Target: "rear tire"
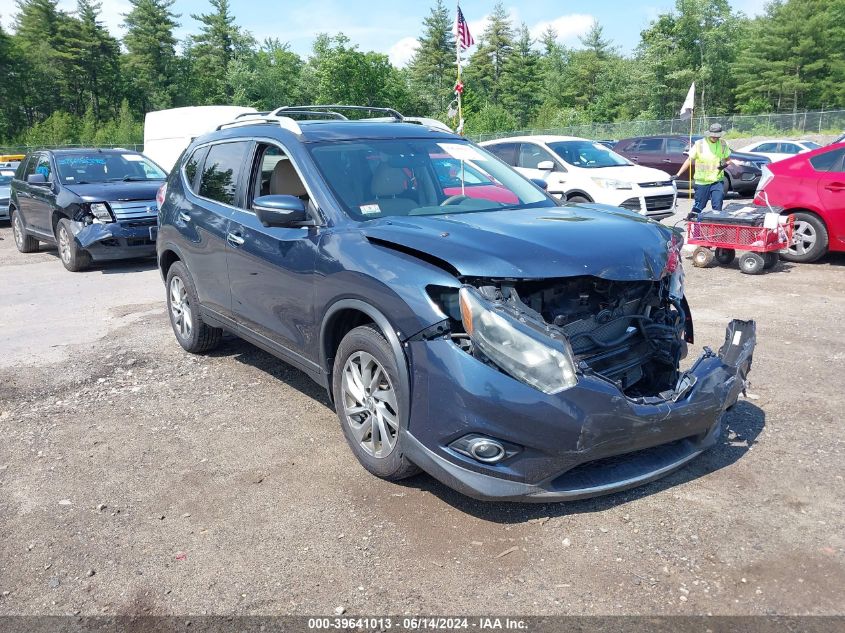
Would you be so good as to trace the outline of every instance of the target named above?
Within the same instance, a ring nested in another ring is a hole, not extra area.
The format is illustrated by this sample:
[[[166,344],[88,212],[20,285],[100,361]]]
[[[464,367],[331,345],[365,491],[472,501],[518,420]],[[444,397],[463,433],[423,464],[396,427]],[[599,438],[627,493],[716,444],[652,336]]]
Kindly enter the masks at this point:
[[[763,272],[765,264],[765,260],[763,256],[755,252],[746,252],[739,258],[739,266],[742,273],[756,275]]]
[[[764,269],[770,269],[776,266],[779,260],[779,254],[776,252],[768,252],[763,255],[764,259]]]
[[[332,385],[336,409],[344,435],[353,453],[364,468],[380,478],[394,481],[409,477],[419,472],[419,468],[405,457],[403,442],[407,421],[403,419],[409,396],[399,377],[399,370],[392,348],[379,330],[374,325],[365,325],[353,329],[341,341],[334,360]]]
[[[716,248],[715,255],[715,259],[720,265],[727,266],[731,264],[735,260],[736,253],[734,249],[720,248]]]
[[[21,218],[17,210],[15,209],[10,211],[10,220],[17,249],[22,253],[30,253],[37,252],[39,248],[39,241],[31,236],[27,235]]]
[[[58,223],[56,227],[56,239],[60,258],[65,268],[71,272],[78,272],[83,270],[89,266],[91,262],[91,257],[89,253],[83,249],[77,242],[68,219],[62,218]]]
[[[714,253],[708,248],[698,246],[692,254],[693,266],[700,268],[706,268],[711,266],[714,260]]]
[[[780,255],[784,260],[792,262],[805,263],[815,262],[827,253],[828,247],[828,232],[823,221],[812,213],[798,211],[793,213],[795,220],[793,238],[793,243]]]
[[[200,304],[193,280],[182,262],[176,262],[169,268],[166,285],[167,291],[167,308],[172,328],[179,344],[187,351],[194,354],[199,354],[207,352],[218,346],[222,337],[222,329],[210,326],[203,322],[199,310]]]

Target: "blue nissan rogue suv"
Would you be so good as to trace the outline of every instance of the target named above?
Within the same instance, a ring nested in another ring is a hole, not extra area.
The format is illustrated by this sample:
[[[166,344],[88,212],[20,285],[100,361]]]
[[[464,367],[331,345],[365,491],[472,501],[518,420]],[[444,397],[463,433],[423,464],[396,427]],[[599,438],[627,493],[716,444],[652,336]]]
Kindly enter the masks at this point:
[[[679,233],[630,211],[599,205],[563,205],[485,150],[446,131],[406,122],[395,111],[375,108],[389,120],[346,119],[360,110],[349,106],[301,106],[243,117],[191,142],[169,176],[160,213],[157,249],[171,323],[178,342],[190,353],[212,350],[226,329],[302,370],[329,391],[349,446],[365,468],[379,477],[398,480],[422,469],[456,489],[477,498],[530,501],[568,500],[607,493],[650,481],[685,464],[718,441],[724,415],[744,388],[756,340],[754,322],[733,320],[718,354],[707,348],[688,370],[679,366],[693,340],[693,323],[684,293]]]

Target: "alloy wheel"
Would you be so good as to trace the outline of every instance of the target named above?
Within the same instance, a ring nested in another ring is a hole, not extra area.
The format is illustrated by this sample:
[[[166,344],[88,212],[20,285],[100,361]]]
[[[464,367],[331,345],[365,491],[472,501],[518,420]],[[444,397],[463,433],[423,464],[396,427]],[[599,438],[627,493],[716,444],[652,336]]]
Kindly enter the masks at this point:
[[[817,239],[817,233],[814,227],[808,222],[801,220],[795,221],[792,243],[787,250],[794,255],[805,255],[814,249]]]
[[[17,246],[19,250],[22,250],[24,245],[24,236],[22,223],[20,217],[18,213],[14,213],[14,219],[13,228],[14,238]]]
[[[399,430],[399,417],[396,393],[385,369],[370,353],[359,351],[351,355],[345,363],[342,380],[343,407],[346,420],[355,438],[366,452],[377,458],[387,457],[395,448]]]
[[[70,239],[67,230],[64,226],[60,226],[58,234],[58,244],[60,256],[62,260],[65,264],[69,263],[71,258],[71,252]]]
[[[170,307],[172,319],[174,326],[181,338],[188,339],[191,335],[193,324],[192,311],[189,299],[187,295],[187,291],[182,281],[178,276],[174,276],[171,280],[170,285]]]

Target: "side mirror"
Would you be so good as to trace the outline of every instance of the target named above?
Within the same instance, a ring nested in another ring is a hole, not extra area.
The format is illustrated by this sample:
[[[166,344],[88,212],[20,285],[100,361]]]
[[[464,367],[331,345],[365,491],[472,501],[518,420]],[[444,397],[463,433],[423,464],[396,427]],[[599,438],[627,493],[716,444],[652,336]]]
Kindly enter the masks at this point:
[[[39,185],[46,185],[47,181],[45,177],[42,173],[34,173],[27,176],[26,180],[28,184]]]
[[[254,199],[252,209],[264,227],[292,227],[307,220],[307,210],[304,202],[296,196],[288,195],[266,195]]]
[[[542,190],[547,191],[548,187],[548,184],[546,180],[537,178],[532,178],[531,181],[536,185],[542,189]]]
[[[544,171],[548,171],[550,172],[554,170],[555,166],[553,161],[549,160],[545,160],[540,162],[537,166],[537,169]]]
[[[687,149],[682,152],[684,156],[689,156],[689,150]]]

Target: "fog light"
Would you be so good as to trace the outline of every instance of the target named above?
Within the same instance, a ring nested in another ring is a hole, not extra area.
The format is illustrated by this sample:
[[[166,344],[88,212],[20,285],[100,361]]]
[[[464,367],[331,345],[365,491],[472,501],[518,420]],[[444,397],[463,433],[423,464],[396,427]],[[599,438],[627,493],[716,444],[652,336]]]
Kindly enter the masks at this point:
[[[503,446],[494,440],[483,438],[478,438],[471,441],[468,447],[468,451],[473,458],[486,463],[494,463],[499,461],[505,457],[505,450]]]
[[[520,447],[484,436],[477,434],[470,434],[452,442],[448,447],[453,450],[477,461],[488,464],[495,464],[516,454],[520,451]]]

